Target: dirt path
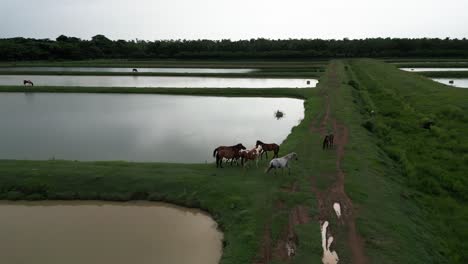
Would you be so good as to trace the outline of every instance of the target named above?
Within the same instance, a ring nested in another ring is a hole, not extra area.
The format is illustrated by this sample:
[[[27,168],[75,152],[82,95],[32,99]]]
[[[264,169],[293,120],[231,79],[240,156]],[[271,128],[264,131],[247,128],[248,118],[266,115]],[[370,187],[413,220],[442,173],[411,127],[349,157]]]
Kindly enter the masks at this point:
[[[364,264],[368,262],[364,252],[363,240],[359,235],[356,230],[354,212],[352,201],[347,195],[344,189],[345,174],[342,169],[341,162],[345,154],[345,147],[348,142],[348,130],[346,126],[335,119],[330,113],[330,102],[329,93],[340,88],[340,83],[336,71],[336,65],[332,65],[328,74],[329,83],[327,88],[321,91],[321,93],[325,100],[325,112],[321,121],[318,127],[311,124],[311,131],[320,133],[322,137],[328,134],[328,125],[333,127],[335,151],[336,151],[336,170],[335,175],[321,175],[318,177],[332,177],[335,181],[327,190],[318,190],[312,176],[312,188],[317,197],[319,213],[318,219],[321,225],[323,221],[329,221],[332,217],[336,217],[333,207],[334,202],[338,202],[341,206],[340,228],[347,230],[347,245],[351,252],[351,259],[353,264]]]

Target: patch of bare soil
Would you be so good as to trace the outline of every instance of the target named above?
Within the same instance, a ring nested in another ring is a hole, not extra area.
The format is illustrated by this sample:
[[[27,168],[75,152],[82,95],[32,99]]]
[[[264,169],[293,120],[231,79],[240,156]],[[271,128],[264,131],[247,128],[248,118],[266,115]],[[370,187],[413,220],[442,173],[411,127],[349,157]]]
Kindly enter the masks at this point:
[[[317,131],[323,136],[328,135],[327,125],[333,125],[334,141],[336,156],[336,174],[334,176],[335,182],[326,190],[320,191],[315,186],[314,179],[312,176],[312,189],[315,193],[318,201],[319,216],[318,216],[320,223],[327,221],[333,217],[337,217],[333,205],[338,202],[341,206],[341,213],[340,222],[347,231],[347,244],[352,254],[351,259],[354,264],[363,264],[368,263],[367,259],[364,253],[364,244],[362,239],[359,235],[356,230],[354,212],[352,201],[347,195],[344,189],[344,185],[345,175],[342,169],[341,162],[345,154],[345,147],[348,142],[348,136],[349,132],[346,126],[331,116],[330,111],[330,101],[328,93],[324,90],[322,91],[325,101],[325,113],[317,128],[312,126],[311,132]],[[336,72],[336,67],[332,66],[329,72],[329,85],[328,90],[339,89],[339,83]],[[327,175],[321,175],[318,177],[327,177]]]

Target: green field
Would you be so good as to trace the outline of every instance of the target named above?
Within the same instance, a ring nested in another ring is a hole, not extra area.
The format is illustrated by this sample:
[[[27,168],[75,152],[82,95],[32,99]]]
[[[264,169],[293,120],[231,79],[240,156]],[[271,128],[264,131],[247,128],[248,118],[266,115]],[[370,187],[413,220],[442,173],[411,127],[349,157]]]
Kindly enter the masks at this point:
[[[101,59],[97,60],[62,61],[27,61],[5,62],[0,62],[0,67],[11,67],[15,66],[30,67],[107,67],[152,68],[235,68],[263,68],[267,69],[284,68],[317,68],[326,66],[328,62],[327,60],[288,60],[284,61],[272,60],[231,60],[227,61],[211,60],[110,60]]]
[[[435,71],[431,72],[419,72],[417,73],[423,76],[435,78],[468,78],[468,71]]]
[[[259,168],[229,167],[217,170],[214,164],[177,164],[163,163],[43,161],[0,160],[0,199],[16,200],[71,199],[126,201],[131,200],[163,201],[207,210],[219,224],[224,234],[224,249],[221,263],[320,263],[322,255],[320,231],[320,221],[330,220],[330,230],[335,239],[332,246],[338,253],[341,263],[468,263],[468,249],[463,240],[468,237],[468,181],[465,176],[468,171],[468,91],[439,84],[417,74],[398,70],[395,66],[374,60],[337,60],[329,62],[316,89],[205,89],[65,87],[0,87],[0,92],[76,92],[99,93],[144,93],[231,96],[290,97],[304,99],[305,111],[304,120],[296,127],[282,144],[280,156],[292,151],[298,153],[299,160],[292,163],[292,175],[265,175],[266,161],[262,161]],[[323,135],[332,131],[335,135],[335,149],[323,151],[321,146]],[[286,256],[285,244],[291,237],[297,247],[295,257]],[[336,219],[331,205],[338,200],[344,207],[342,220]],[[293,64],[275,64],[271,67],[286,68],[291,65],[290,75],[298,63]],[[226,62],[209,62],[217,67],[226,67]],[[428,130],[421,126],[431,120],[433,124]],[[237,66],[248,68],[249,62]],[[106,60],[99,65],[113,63]]]

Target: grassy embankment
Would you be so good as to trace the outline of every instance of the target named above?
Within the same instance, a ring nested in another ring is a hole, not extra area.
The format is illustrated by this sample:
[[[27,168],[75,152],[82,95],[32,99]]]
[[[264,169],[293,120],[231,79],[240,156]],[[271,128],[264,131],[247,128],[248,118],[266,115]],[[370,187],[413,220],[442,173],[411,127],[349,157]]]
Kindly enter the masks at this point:
[[[397,70],[394,66],[369,60],[350,61],[348,75],[352,81],[353,100],[364,117],[351,123],[359,131],[357,125],[360,121],[368,131],[369,137],[351,139],[351,148],[346,159],[349,167],[347,190],[356,202],[360,204],[360,218],[359,227],[367,241],[368,252],[379,263],[468,263],[468,248],[465,240],[468,236],[468,181],[466,177],[468,170],[468,91],[443,85],[414,74]],[[430,120],[435,124],[429,129],[425,129],[421,126]],[[400,261],[385,261],[388,255]],[[354,166],[353,162],[360,162],[369,166]],[[353,157],[352,152],[362,155]]]
[[[135,61],[113,60],[94,60],[92,61],[50,62],[19,62],[15,63],[9,62],[0,62],[0,75],[73,75],[106,76],[193,76],[202,77],[247,78],[304,78],[319,77],[324,70],[326,63],[325,61],[314,61],[278,62],[273,61],[269,62],[255,61],[176,61]],[[106,72],[97,70],[93,72],[67,71],[10,71],[2,69],[2,67],[13,67],[19,67],[110,67],[151,68],[167,68],[171,67],[178,68],[226,68],[230,69],[243,68],[247,68],[258,69],[255,71],[244,73],[181,73],[159,72],[140,72],[136,73],[130,72]]]
[[[398,63],[392,64],[400,68],[467,68],[468,66],[468,61],[466,60],[464,61],[451,61],[431,62],[427,61],[427,62],[422,61],[416,62]]]
[[[332,115],[349,127],[350,134],[344,161],[346,191],[353,201],[357,214],[358,231],[364,236],[366,252],[372,263],[465,263],[467,250],[462,239],[466,236],[466,181],[462,176],[467,170],[466,143],[466,92],[435,83],[415,74],[399,71],[392,66],[372,61],[352,61],[345,64],[336,61],[341,88],[329,92]],[[316,177],[318,187],[325,189],[334,179],[317,177],[334,171],[336,154],[331,151],[322,152],[318,133],[310,132],[310,125],[317,122],[324,113],[323,100],[317,95],[330,84],[326,73],[316,89],[159,89],[89,88],[88,92],[123,92],[189,94],[232,96],[284,96],[305,99],[305,118],[292,132],[281,146],[281,154],[296,150],[301,160],[293,163],[292,176],[263,175],[263,168],[242,170],[238,168],[215,169],[213,165],[112,162],[32,161],[0,161],[0,199],[84,199],[121,200],[144,199],[169,202],[203,209],[211,213],[224,232],[226,242],[222,263],[250,263],[258,257],[266,226],[275,248],[275,243],[283,234],[291,209],[299,205],[307,206],[310,216],[315,219],[317,212],[315,197],[310,190],[310,177]],[[299,242],[297,254],[291,263],[319,263],[321,254],[319,226],[316,220],[295,227]],[[332,220],[331,229],[335,231],[335,243],[341,262],[348,263],[350,258],[346,243],[345,230],[340,230],[340,224]],[[437,123],[431,130],[421,129],[421,122],[429,118]],[[44,92],[67,92],[71,88],[39,87]],[[0,91],[24,91],[22,87],[3,87]],[[280,258],[273,256],[273,263],[282,263]],[[76,88],[76,92],[84,92],[83,88]],[[296,185],[294,192],[286,191]]]
[[[298,205],[306,205],[313,216],[315,208],[314,198],[308,187],[299,187],[292,193],[284,191],[294,185],[305,186],[309,183],[310,167],[314,165],[317,158],[320,141],[319,137],[309,137],[308,122],[317,112],[321,101],[314,89],[178,89],[156,88],[132,89],[133,88],[32,87],[0,87],[0,92],[84,92],[117,93],[151,93],[197,95],[235,96],[289,97],[305,99],[305,119],[298,125],[281,145],[280,155],[296,150],[301,160],[292,163],[292,176],[270,175],[263,174],[267,161],[260,162],[260,168],[227,167],[223,169],[216,169],[214,164],[184,164],[113,162],[83,162],[56,160],[42,161],[0,160],[0,199],[16,200],[20,199],[31,200],[55,199],[62,200],[76,199],[81,200],[105,200],[118,201],[141,200],[164,201],[184,206],[200,208],[210,213],[219,224],[224,233],[225,245],[221,263],[250,263],[261,257],[260,250],[265,230],[265,226],[269,226],[268,232],[274,244],[282,236],[287,222],[290,210]],[[300,240],[301,251],[295,260],[302,264],[301,259],[311,259],[318,260],[320,256],[320,240],[319,227],[315,222],[308,225],[298,226],[297,234]],[[255,142],[244,142],[248,147]],[[276,207],[277,203],[281,203],[281,208]],[[278,257],[273,258],[280,261]]]
[[[289,61],[261,60],[105,60],[100,60],[63,61],[26,61],[8,62],[6,61],[0,62],[0,67],[115,67],[138,68],[223,68],[264,68],[268,69],[283,68],[301,68],[326,66],[328,62],[327,60],[309,60],[299,61],[293,60]]]

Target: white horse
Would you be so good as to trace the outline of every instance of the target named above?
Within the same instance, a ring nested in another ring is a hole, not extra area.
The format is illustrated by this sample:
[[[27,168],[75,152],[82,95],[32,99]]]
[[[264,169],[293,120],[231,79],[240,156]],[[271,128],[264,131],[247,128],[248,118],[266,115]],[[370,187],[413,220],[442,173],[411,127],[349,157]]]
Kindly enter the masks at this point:
[[[292,159],[298,160],[297,155],[295,152],[292,152],[283,157],[277,158],[272,159],[269,164],[269,166],[265,172],[266,173],[268,173],[271,169],[275,169],[275,175],[276,173],[276,169],[280,168],[282,169],[282,173],[284,173],[284,169],[285,167],[288,168],[288,175],[290,175],[290,168],[288,164],[290,160],[294,160]]]

